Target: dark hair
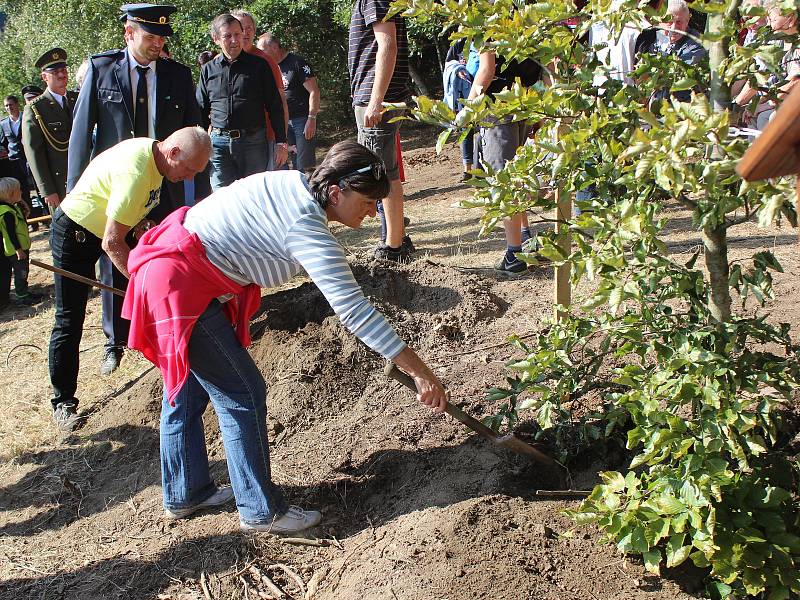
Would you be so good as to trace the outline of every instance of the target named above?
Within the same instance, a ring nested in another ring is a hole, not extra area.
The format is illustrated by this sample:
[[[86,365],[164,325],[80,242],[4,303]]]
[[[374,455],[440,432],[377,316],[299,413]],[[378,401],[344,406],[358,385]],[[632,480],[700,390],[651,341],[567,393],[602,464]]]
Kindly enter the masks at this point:
[[[235,22],[242,27],[241,22],[234,16],[228,13],[223,13],[214,18],[210,26],[210,34],[213,40],[218,37],[220,30],[223,26],[230,25]]]
[[[211,61],[215,57],[215,53],[211,51],[207,50],[202,52],[198,55],[198,64],[201,66],[205,65],[207,62]]]
[[[4,102],[7,101],[12,101],[17,104],[19,104],[19,100],[17,96],[13,95],[9,95],[4,98]]]
[[[340,185],[351,189],[369,198],[377,200],[384,198],[388,195],[390,188],[389,180],[383,162],[375,153],[353,140],[344,140],[331,147],[325,156],[322,162],[313,172],[309,179],[310,190],[322,208],[326,208],[328,201],[328,188],[332,185]],[[362,173],[355,173],[358,169],[379,165],[380,176],[376,179],[372,168]]]

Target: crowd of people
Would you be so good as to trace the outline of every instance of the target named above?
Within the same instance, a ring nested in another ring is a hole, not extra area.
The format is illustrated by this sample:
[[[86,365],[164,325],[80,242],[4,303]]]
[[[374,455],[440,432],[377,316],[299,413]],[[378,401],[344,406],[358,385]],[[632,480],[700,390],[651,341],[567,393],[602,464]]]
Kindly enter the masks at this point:
[[[200,509],[236,500],[243,530],[297,532],[320,521],[320,512],[289,506],[271,477],[266,425],[266,384],[246,349],[249,343],[248,320],[259,306],[261,288],[277,287],[304,269],[319,287],[345,326],[371,348],[414,377],[420,402],[441,412],[447,395],[436,377],[364,296],[348,267],[343,248],[327,229],[330,220],[358,228],[365,217],[381,215],[381,236],[373,255],[389,261],[407,262],[416,250],[407,232],[396,140],[403,109],[383,110],[386,103],[401,105],[411,97],[405,18],[389,15],[390,0],[356,0],[350,25],[348,63],[358,140],[336,143],[317,167],[315,137],[321,98],[313,67],[301,56],[285,48],[275,32],[258,36],[255,17],[244,9],[218,15],[210,23],[210,36],[217,51],[200,54],[200,77],[196,86],[189,68],[169,58],[167,49],[173,5],[133,4],[120,7],[124,47],[90,56],[78,70],[79,93],[68,90],[67,55],[60,47],[46,51],[36,62],[46,89],[24,88],[25,110],[14,95],[6,98],[7,119],[0,122],[0,145],[6,149],[4,177],[0,178],[0,226],[3,238],[0,303],[8,302],[12,271],[18,300],[30,304],[39,300],[27,290],[29,198],[40,198],[51,212],[50,241],[54,267],[91,279],[98,263],[103,284],[103,329],[107,339],[99,371],[106,376],[118,368],[126,348],[134,348],[159,367],[165,383],[161,419],[161,462],[165,515],[181,519]],[[611,77],[633,86],[632,72],[643,53],[671,54],[692,65],[706,59],[685,1],[668,0],[668,21],[613,32],[596,23],[588,40]],[[66,275],[55,274],[55,318],[48,354],[54,422],[65,433],[79,427],[78,394],[79,349],[90,288]],[[453,109],[482,94],[493,96],[518,81],[526,87],[546,79],[547,70],[531,59],[511,60],[459,44],[450,50],[444,69],[445,98]],[[462,143],[465,174],[479,163],[499,171],[535,131],[536,125],[509,118],[486,124]],[[219,486],[210,479],[201,417],[210,400],[218,413],[232,486]],[[517,274],[528,267],[517,255],[532,236],[524,212],[504,220],[507,247],[496,269]],[[796,21],[770,5],[768,23],[777,32],[796,32]],[[742,83],[734,102],[743,106],[763,91]],[[655,93],[652,103],[670,97],[687,101],[691,92],[665,89]],[[798,74],[795,52],[786,51],[786,75]],[[764,110],[746,114],[760,125]]]

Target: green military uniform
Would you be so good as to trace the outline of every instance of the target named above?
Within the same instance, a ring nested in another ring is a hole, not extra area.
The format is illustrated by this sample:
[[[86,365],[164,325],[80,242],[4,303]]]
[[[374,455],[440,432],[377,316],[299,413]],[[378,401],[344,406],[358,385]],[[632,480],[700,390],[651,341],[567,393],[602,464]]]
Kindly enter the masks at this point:
[[[61,106],[48,88],[39,96],[28,103],[23,114],[22,137],[27,159],[39,192],[43,196],[56,193],[62,201],[66,194],[67,162],[67,151],[72,125],[72,114],[77,98],[77,92],[67,91],[65,98],[65,106]],[[36,65],[42,68],[48,68],[46,60],[48,56],[52,64],[60,65],[66,59],[66,53],[60,49],[55,49],[42,56]]]

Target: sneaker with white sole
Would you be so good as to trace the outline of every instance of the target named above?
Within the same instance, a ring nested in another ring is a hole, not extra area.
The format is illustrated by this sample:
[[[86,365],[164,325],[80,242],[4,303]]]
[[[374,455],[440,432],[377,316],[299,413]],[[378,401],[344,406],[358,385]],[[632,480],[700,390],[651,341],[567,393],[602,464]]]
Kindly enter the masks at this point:
[[[214,493],[207,499],[191,507],[170,509],[165,508],[165,516],[170,519],[181,519],[189,516],[199,510],[206,508],[219,506],[228,502],[234,498],[233,489],[228,485],[218,486]]]
[[[259,523],[249,523],[240,519],[240,526],[242,530],[247,531],[265,532],[276,534],[289,534],[299,532],[319,524],[322,518],[322,514],[318,511],[310,510],[305,510],[297,506],[290,506],[286,513],[279,517],[271,521]]]

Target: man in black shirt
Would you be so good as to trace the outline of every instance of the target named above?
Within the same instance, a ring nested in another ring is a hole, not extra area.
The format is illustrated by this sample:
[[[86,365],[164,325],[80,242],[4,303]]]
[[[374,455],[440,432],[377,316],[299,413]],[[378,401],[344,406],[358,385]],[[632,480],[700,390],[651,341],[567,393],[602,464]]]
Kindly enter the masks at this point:
[[[316,120],[320,105],[320,92],[314,72],[304,58],[282,47],[278,38],[273,33],[269,32],[262,35],[258,41],[258,47],[278,63],[282,76],[289,115],[288,144],[297,148],[293,168],[303,171],[312,168],[316,165],[315,151],[316,145]]]
[[[287,149],[282,102],[275,80],[266,62],[259,57],[243,52],[243,28],[236,18],[226,13],[215,18],[211,26],[212,39],[222,52],[202,67],[197,96],[205,126],[211,125],[212,154],[211,161],[213,169],[211,183],[214,190],[224,187],[236,180],[266,169],[268,157],[265,129],[265,109],[276,136],[276,146]]]

